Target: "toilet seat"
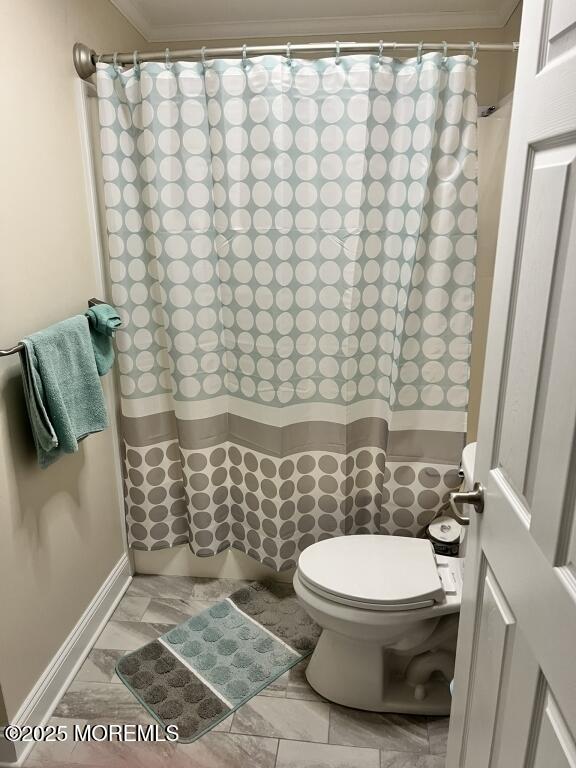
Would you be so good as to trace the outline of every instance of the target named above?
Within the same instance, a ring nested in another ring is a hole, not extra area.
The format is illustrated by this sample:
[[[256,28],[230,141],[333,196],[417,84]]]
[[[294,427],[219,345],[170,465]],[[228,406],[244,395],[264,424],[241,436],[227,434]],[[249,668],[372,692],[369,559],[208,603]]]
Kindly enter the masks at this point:
[[[303,585],[323,598],[349,606],[378,611],[405,611],[428,607],[444,601],[445,594],[432,547],[428,540],[380,535],[352,535],[323,540],[309,547],[300,555],[298,566],[298,576]]]

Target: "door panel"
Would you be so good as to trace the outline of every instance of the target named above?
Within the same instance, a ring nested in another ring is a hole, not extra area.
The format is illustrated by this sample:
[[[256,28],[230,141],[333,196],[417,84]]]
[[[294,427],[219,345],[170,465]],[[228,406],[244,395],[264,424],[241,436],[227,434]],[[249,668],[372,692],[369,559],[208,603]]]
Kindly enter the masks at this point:
[[[576,746],[560,710],[550,692],[546,690],[545,697],[545,703],[542,711],[542,715],[536,743],[534,760],[532,764],[535,768],[576,768]]]
[[[575,45],[576,31],[576,4],[565,2],[551,4],[549,11],[549,22],[546,36],[547,47],[546,56],[549,61],[569,50]]]
[[[500,223],[480,416],[475,478],[485,487],[484,514],[474,516],[469,532],[447,761],[447,768],[576,768],[576,366],[576,6],[572,0],[525,0]]]
[[[499,470],[492,470],[487,484],[486,493],[492,509],[483,522],[482,529],[483,553],[499,580],[499,584],[514,613],[515,618],[525,635],[546,680],[555,693],[569,722],[576,726],[576,670],[573,665],[576,642],[576,592],[563,575],[561,567],[552,567],[530,532],[526,519],[526,510]]]
[[[489,763],[493,738],[487,738],[487,734],[493,735],[495,730],[498,701],[502,678],[505,673],[505,662],[506,646],[511,642],[515,620],[505,599],[485,561],[481,566],[482,571],[487,570],[482,590],[480,614],[478,624],[477,649],[475,655],[475,670],[474,675],[477,681],[470,698],[470,708],[468,716],[476,726],[470,733],[465,752],[468,766],[483,766]]]
[[[570,585],[570,587],[575,594],[576,600],[576,526],[573,519],[576,518],[576,511],[574,508],[574,503],[572,503],[572,513],[571,520],[567,522],[566,529],[571,522],[572,527],[571,535],[567,530],[569,542],[566,555],[562,560],[564,564],[563,575],[566,580]],[[571,489],[572,502],[574,502],[574,480],[573,480]]]
[[[537,153],[532,163],[532,173],[529,181],[530,193],[526,207],[526,224],[519,263],[515,305],[512,309],[514,317],[507,368],[503,372],[507,384],[505,394],[500,404],[502,410],[500,434],[497,438],[497,464],[503,468],[508,480],[520,495],[525,493],[528,453],[531,446],[532,427],[537,395],[540,365],[549,307],[549,299],[555,264],[555,252],[560,234],[563,203],[568,172],[564,149],[553,149]]]
[[[575,483],[569,468],[575,466],[573,440],[576,429],[576,398],[565,395],[576,390],[576,366],[567,364],[571,355],[576,356],[574,348],[574,329],[576,325],[576,261],[571,247],[576,229],[576,147],[568,146],[559,150],[566,162],[566,183],[564,189],[563,216],[558,234],[557,259],[548,325],[544,345],[544,351],[538,386],[539,396],[535,415],[529,464],[527,470],[526,496],[533,510],[530,532],[552,564],[561,563],[570,532],[568,527],[573,516]]]
[[[514,639],[509,651],[502,687],[497,716],[497,723],[490,766],[524,766],[529,763],[525,756],[530,753],[531,736],[536,715],[540,711],[541,692],[543,684],[543,675],[523,633],[517,625],[514,630]]]

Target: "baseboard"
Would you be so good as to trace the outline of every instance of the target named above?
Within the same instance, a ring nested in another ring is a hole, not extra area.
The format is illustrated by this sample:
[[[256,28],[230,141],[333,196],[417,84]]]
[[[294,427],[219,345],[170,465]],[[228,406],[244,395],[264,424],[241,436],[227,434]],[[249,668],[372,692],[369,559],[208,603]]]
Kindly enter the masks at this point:
[[[131,568],[128,556],[124,553],[98,591],[74,628],[56,654],[32,690],[11,722],[19,726],[34,725],[42,725],[47,721],[62,695],[76,674],[131,581]],[[0,742],[0,766],[16,768],[24,762],[33,744],[9,744],[1,737]],[[14,747],[14,758],[11,763],[10,747]]]

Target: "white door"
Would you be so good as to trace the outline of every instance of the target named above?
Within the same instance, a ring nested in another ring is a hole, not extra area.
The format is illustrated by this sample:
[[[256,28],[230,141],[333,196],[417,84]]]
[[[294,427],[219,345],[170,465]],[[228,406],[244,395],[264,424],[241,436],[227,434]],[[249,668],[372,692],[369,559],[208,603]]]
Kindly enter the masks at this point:
[[[576,768],[576,3],[572,0],[525,0],[497,254],[480,420],[475,477],[485,488],[484,514],[475,514],[471,506],[470,546],[465,566],[465,582],[446,768]]]

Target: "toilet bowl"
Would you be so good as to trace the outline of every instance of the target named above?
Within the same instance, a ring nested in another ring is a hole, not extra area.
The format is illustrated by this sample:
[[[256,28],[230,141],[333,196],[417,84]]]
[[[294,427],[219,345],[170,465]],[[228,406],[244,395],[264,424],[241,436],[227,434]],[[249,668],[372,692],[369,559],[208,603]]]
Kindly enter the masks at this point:
[[[326,699],[347,706],[371,711],[437,715],[449,715],[451,699],[449,685],[453,677],[459,613],[462,590],[462,558],[435,555],[430,540],[378,535],[351,535],[321,541],[307,548],[300,556],[294,579],[295,591],[304,608],[323,630],[305,673],[311,686]],[[471,461],[463,462],[466,471]]]
[[[313,545],[302,553],[294,579],[295,591],[305,609],[323,630],[306,672],[308,680],[315,690],[329,700],[343,705],[367,710],[427,714],[448,714],[450,707],[449,683],[453,676],[458,620],[461,596],[460,559],[435,555],[429,540],[373,535],[355,535],[326,540]]]

